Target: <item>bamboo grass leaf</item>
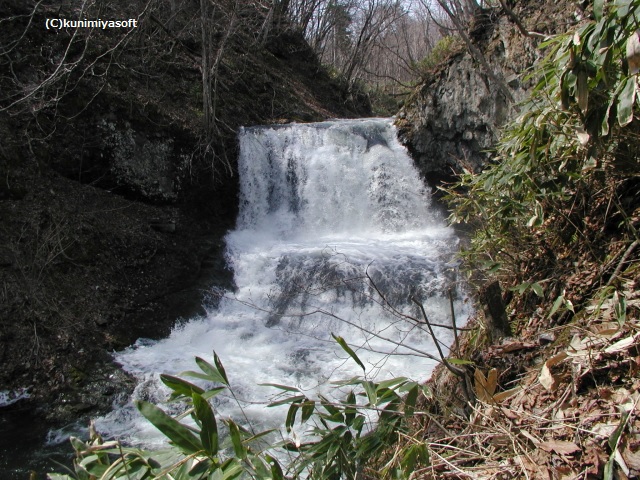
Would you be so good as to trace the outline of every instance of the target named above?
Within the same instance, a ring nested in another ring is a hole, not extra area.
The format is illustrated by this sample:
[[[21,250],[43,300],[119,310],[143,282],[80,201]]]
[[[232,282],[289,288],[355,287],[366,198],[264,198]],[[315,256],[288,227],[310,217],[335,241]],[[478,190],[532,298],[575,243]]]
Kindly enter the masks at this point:
[[[146,418],[178,447],[184,452],[188,454],[195,453],[203,450],[202,442],[185,426],[167,414],[160,408],[148,402],[142,401],[138,401],[136,406],[141,413]]]
[[[332,333],[332,336],[336,341],[343,349],[347,353],[349,354],[354,361],[360,365],[362,369],[366,372],[366,368],[362,362],[356,354],[347,344],[345,340],[341,336],[337,336]]]
[[[200,438],[205,450],[211,455],[216,455],[218,452],[218,433],[216,420],[210,405],[200,394],[194,393],[192,397],[195,409],[196,416],[201,424]]]
[[[631,77],[626,80],[626,83],[618,98],[618,106],[617,117],[619,125],[623,127],[629,124],[633,119],[633,108],[636,96],[637,86],[635,77]]]

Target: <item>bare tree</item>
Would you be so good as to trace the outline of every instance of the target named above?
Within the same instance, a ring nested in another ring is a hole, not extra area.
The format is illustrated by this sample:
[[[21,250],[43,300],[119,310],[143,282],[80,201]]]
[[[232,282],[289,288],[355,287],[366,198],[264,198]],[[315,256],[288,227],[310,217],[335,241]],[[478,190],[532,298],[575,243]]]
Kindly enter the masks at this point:
[[[427,55],[442,36],[439,29],[429,14],[424,9],[414,8],[400,16],[393,26],[382,35],[372,51],[365,69],[365,81],[377,88],[385,88],[393,93],[397,92],[395,87],[400,87],[399,93],[417,79],[419,71],[419,63]]]
[[[208,0],[200,0],[201,30],[201,39],[202,45],[201,60],[203,115],[205,136],[204,155],[211,155],[216,159],[216,152],[212,151],[215,137],[218,132],[218,126],[216,115],[218,92],[218,72],[230,37],[235,33],[238,26],[238,0],[212,2]],[[231,163],[226,156],[221,156],[221,162],[228,172],[232,173]],[[215,172],[215,168],[211,170]]]

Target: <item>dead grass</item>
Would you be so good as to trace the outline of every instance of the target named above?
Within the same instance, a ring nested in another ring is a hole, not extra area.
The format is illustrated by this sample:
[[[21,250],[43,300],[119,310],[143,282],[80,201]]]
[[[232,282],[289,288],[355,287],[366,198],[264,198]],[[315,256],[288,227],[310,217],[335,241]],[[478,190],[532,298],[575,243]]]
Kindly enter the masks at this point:
[[[625,479],[640,478],[640,375],[640,293],[637,289],[637,260],[620,276],[617,293],[602,301],[592,302],[574,315],[572,321],[559,327],[534,316],[520,324],[515,338],[508,338],[498,345],[486,346],[482,318],[476,320],[471,331],[465,333],[462,348],[464,356],[475,361],[468,369],[477,399],[474,404],[462,401],[461,380],[442,368],[438,368],[429,383],[432,395],[423,399],[422,414],[417,416],[411,432],[403,435],[397,445],[374,467],[385,478],[394,478],[412,445],[424,445],[429,456],[416,463],[410,479],[515,479],[550,480]],[[620,307],[621,297],[625,304],[623,313]]]

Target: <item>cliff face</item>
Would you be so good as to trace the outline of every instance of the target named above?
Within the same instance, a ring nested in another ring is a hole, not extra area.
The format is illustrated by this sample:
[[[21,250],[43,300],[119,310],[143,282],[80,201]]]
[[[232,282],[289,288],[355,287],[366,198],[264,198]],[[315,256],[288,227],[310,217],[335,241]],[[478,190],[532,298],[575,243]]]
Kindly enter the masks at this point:
[[[202,46],[197,2],[172,2],[171,12],[160,3],[148,2],[98,2],[82,14],[89,18],[139,18],[138,29],[129,33],[96,29],[52,31],[45,28],[46,18],[77,18],[84,2],[8,1],[0,5],[2,27],[0,70],[12,73],[0,76],[0,250],[0,391],[22,392],[27,387],[33,406],[47,405],[45,416],[59,421],[109,406],[117,393],[107,351],[127,346],[140,337],[160,337],[169,333],[177,318],[202,314],[203,296],[214,286],[232,288],[231,277],[224,264],[222,236],[233,224],[237,207],[236,127],[277,122],[319,120],[335,116],[360,116],[369,113],[368,103],[350,95],[325,72],[301,35],[275,27],[258,37],[250,28],[257,18],[248,3],[223,30],[211,32],[212,58],[218,61],[211,91],[215,122],[208,133],[203,126]]]
[[[489,151],[497,142],[499,128],[516,115],[518,102],[523,101],[532,83],[522,79],[542,54],[537,47],[540,39],[523,35],[514,22],[507,14],[497,9],[479,12],[471,25],[470,38],[492,68],[493,76],[499,78],[509,91],[511,99],[504,94],[475,58],[467,51],[455,53],[446,63],[430,73],[416,89],[397,116],[401,140],[408,147],[426,178],[436,180],[465,168],[478,171],[490,159]],[[515,11],[527,30],[545,35],[566,30],[567,26],[580,20],[583,13],[569,2],[557,2],[528,1],[519,3]]]

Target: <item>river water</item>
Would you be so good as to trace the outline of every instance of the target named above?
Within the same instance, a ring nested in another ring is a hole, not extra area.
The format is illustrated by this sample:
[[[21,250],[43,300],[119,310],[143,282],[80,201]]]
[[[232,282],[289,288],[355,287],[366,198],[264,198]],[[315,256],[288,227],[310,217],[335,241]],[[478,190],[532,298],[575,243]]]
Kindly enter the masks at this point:
[[[226,396],[216,397],[216,415],[242,422],[241,406],[251,422],[262,429],[284,424],[285,410],[265,407],[276,390],[258,384],[274,383],[300,387],[311,396],[318,392],[336,396],[328,382],[363,374],[361,370],[330,336],[341,335],[364,362],[369,378],[409,377],[419,381],[427,379],[435,363],[410,348],[436,355],[434,344],[422,325],[400,318],[388,305],[403,313],[420,316],[410,297],[420,299],[433,323],[451,324],[448,290],[454,288],[456,319],[462,325],[468,315],[463,293],[455,288],[457,283],[454,257],[459,241],[435,207],[406,150],[398,143],[391,119],[370,119],[246,128],[239,133],[240,210],[236,229],[227,235],[227,260],[234,273],[236,291],[211,293],[222,297],[217,308],[176,328],[167,340],[155,341],[144,340],[116,355],[116,360],[139,380],[133,398],[163,403],[168,395],[158,375],[195,369],[194,356],[211,359],[213,350],[220,356],[240,405]],[[98,428],[107,435],[149,447],[163,444],[162,436],[127,403],[98,421]],[[441,340],[448,345],[452,341],[449,329],[436,329]]]

